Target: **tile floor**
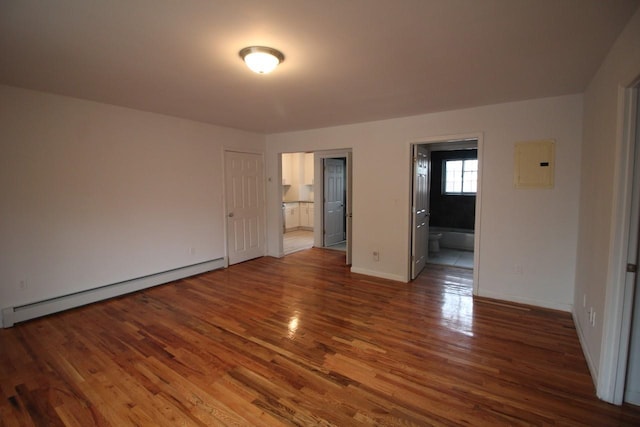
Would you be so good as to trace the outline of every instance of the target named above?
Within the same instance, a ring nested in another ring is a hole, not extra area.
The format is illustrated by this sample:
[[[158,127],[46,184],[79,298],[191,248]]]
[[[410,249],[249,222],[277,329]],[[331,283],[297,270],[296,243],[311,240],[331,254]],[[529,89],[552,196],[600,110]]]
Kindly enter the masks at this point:
[[[343,241],[336,244],[329,246],[326,247],[326,249],[330,249],[335,250],[346,252],[346,241]]]
[[[473,261],[474,253],[471,251],[467,251],[445,248],[440,248],[440,250],[437,254],[430,253],[428,258],[427,263],[453,266],[465,268],[473,269]]]
[[[430,253],[427,262],[433,264],[446,265],[459,267],[473,269],[473,252],[469,251],[464,251],[446,248],[441,248],[437,254]],[[296,230],[284,233],[283,238],[283,250],[285,255],[314,247],[313,246],[314,240],[313,231],[301,230]],[[346,251],[346,242],[342,242],[327,248],[330,249]]]
[[[283,234],[283,250],[285,255],[296,252],[302,250],[309,249],[313,247],[314,240],[313,231],[301,230],[297,230],[293,231],[287,232]]]
[[[313,231],[301,230],[293,230],[295,231],[290,231],[283,234],[283,251],[285,255],[299,251],[312,248],[314,243],[314,238]],[[329,249],[346,252],[346,241],[344,241],[328,247],[326,248]]]

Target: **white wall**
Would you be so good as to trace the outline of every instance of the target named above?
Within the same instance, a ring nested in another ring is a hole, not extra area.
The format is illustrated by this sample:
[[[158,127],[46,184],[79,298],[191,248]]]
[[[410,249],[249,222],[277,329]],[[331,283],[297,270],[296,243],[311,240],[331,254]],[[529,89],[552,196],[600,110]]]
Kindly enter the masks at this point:
[[[582,95],[575,95],[496,105],[382,121],[297,132],[269,135],[267,141],[266,171],[268,177],[277,177],[277,156],[279,152],[308,151],[353,148],[353,269],[403,281],[408,279],[410,172],[410,144],[437,136],[483,132],[484,139],[480,254],[479,263],[479,294],[492,297],[569,310],[573,303],[576,257],[582,103]],[[552,190],[515,190],[513,184],[514,142],[549,138],[556,139],[556,184]],[[269,254],[277,256],[280,208],[275,181],[271,180],[267,187]],[[376,249],[380,254],[380,261],[375,263],[370,253]],[[516,274],[515,264],[523,265],[523,274]]]
[[[0,86],[0,255],[0,308],[19,305],[131,279],[225,256],[223,197],[223,149],[232,148],[263,152],[265,136],[200,123],[87,101],[4,86]],[[26,288],[21,289],[20,281],[26,281]]]
[[[603,342],[612,337],[606,335],[619,334],[619,328],[614,327],[604,333],[605,320],[615,323],[612,316],[616,316],[611,293],[618,280],[624,280],[624,274],[615,271],[618,267],[609,256],[620,248],[611,246],[618,224],[618,217],[613,215],[620,192],[618,176],[626,159],[621,150],[621,138],[619,134],[622,112],[619,96],[621,87],[628,87],[640,74],[640,9],[632,18],[615,43],[585,92],[582,169],[583,180],[580,201],[579,247],[577,261],[577,271],[575,299],[576,303],[575,318],[582,335],[583,346],[598,387],[598,395],[610,401],[611,396],[602,389],[609,387],[601,381],[601,358],[603,351],[613,352],[615,345],[603,349]],[[587,311],[582,308],[582,298],[586,295],[588,307],[593,307],[597,315],[595,328],[590,325]],[[608,365],[607,371],[615,361],[609,357],[603,362]],[[606,384],[611,378],[606,371]]]

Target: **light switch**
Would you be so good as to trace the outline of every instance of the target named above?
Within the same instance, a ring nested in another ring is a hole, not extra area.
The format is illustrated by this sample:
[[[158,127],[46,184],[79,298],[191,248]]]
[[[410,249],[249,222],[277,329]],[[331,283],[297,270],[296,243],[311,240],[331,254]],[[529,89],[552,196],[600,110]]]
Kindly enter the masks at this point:
[[[553,188],[554,184],[555,148],[555,142],[552,140],[534,141],[520,142],[515,144],[514,184],[516,188]]]

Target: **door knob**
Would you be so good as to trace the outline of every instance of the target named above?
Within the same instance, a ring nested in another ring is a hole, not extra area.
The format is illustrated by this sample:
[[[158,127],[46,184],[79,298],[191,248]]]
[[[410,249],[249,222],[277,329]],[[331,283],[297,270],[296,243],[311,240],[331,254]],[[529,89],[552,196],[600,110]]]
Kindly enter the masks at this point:
[[[234,213],[232,212],[231,211],[228,215],[229,218],[234,217]]]

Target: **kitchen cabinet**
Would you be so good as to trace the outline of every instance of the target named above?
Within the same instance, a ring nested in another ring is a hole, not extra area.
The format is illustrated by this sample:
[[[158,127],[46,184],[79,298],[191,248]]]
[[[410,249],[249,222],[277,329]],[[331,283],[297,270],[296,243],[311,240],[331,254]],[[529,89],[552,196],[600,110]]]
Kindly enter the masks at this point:
[[[314,185],[314,153],[305,153],[304,158],[304,185]]]
[[[314,202],[300,202],[300,208],[299,212],[300,216],[300,227],[306,229],[313,230],[314,224]]]
[[[291,231],[299,229],[313,230],[314,216],[314,202],[284,202],[284,225],[285,231]]]
[[[290,186],[294,184],[293,161],[294,154],[289,153],[282,153],[282,185]]]
[[[285,229],[289,231],[297,229],[300,227],[299,203],[295,202],[293,203],[285,203],[284,213],[285,217]]]

